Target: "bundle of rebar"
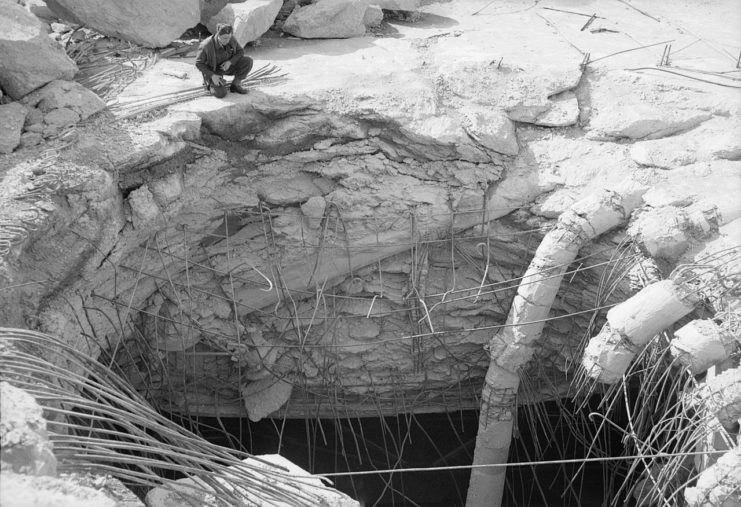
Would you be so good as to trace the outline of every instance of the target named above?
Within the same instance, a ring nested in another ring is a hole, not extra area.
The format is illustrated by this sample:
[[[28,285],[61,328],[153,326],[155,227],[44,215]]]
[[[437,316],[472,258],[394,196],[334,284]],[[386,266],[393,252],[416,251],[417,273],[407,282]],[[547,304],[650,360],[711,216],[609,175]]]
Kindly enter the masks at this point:
[[[186,89],[124,102],[115,101],[109,102],[108,109],[118,119],[126,119],[147,112],[209,95],[209,91],[203,86],[199,86]],[[243,87],[248,89],[260,86],[275,84],[285,79],[286,74],[280,73],[280,69],[275,65],[267,64],[247,76],[241,83]]]

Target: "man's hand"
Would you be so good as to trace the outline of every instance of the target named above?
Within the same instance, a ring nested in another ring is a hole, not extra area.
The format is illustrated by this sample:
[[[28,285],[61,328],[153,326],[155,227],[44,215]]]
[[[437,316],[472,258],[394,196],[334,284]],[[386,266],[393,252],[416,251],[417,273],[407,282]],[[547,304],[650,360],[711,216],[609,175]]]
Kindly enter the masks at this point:
[[[213,74],[211,78],[212,83],[213,85],[218,87],[225,86],[225,82],[222,76],[221,76],[217,74]]]
[[[224,71],[224,72],[228,71],[231,66],[231,62],[228,60],[226,61],[220,65],[220,69]]]

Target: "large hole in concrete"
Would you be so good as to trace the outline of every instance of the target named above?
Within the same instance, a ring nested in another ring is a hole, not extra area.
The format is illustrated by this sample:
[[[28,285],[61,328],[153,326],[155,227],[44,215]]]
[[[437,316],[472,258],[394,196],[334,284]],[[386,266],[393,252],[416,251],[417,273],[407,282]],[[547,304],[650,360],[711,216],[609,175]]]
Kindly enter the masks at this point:
[[[404,414],[382,417],[295,419],[266,419],[256,423],[243,418],[217,418],[201,417],[180,421],[214,443],[258,454],[279,453],[305,469],[330,478],[338,489],[359,500],[362,506],[390,507],[395,506],[451,507],[464,505],[469,484],[470,470],[478,425],[478,411],[468,410],[438,414]],[[620,505],[627,505],[625,480],[628,464],[618,462],[597,462],[579,463],[577,459],[589,457],[590,442],[582,439],[573,424],[589,424],[589,415],[599,404],[599,397],[593,397],[593,401],[580,407],[572,402],[542,402],[536,407],[521,407],[509,461],[515,465],[507,470],[507,489],[504,499],[504,506],[598,506],[623,498]],[[616,458],[622,448],[621,433],[611,426],[601,436],[600,452],[611,448]],[[619,418],[613,418],[616,424],[625,422]],[[570,463],[556,463],[565,459],[574,461]],[[402,470],[390,473],[379,470]]]

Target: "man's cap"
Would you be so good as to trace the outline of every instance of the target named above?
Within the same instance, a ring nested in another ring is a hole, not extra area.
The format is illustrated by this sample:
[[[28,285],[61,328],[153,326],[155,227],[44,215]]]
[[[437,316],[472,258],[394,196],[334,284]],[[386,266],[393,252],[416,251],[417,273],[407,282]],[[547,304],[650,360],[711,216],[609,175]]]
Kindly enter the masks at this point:
[[[217,24],[216,31],[216,35],[218,36],[231,34],[233,33],[233,29],[231,25],[224,23],[219,23],[221,24]]]

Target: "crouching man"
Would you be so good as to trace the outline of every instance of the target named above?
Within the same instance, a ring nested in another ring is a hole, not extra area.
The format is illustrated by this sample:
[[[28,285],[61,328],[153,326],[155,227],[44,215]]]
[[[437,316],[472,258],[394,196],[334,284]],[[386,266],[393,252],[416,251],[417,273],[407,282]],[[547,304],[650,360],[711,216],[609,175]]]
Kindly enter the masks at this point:
[[[227,24],[218,24],[214,35],[204,40],[199,49],[196,59],[196,67],[203,74],[204,84],[211,93],[218,98],[223,98],[227,93],[227,84],[223,77],[225,75],[235,75],[229,91],[246,95],[247,91],[241,83],[251,70],[253,65],[253,60],[244,54],[244,49],[233,37],[233,28]]]

